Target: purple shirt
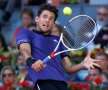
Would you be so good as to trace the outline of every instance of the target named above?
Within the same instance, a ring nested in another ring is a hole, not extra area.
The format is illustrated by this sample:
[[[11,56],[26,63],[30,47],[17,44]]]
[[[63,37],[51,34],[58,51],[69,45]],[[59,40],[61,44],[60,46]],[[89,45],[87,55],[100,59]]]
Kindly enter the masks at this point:
[[[22,30],[21,30],[17,36],[16,38],[17,44],[18,47],[21,43],[29,43],[31,46],[31,54],[34,59],[35,57],[35,60],[41,59],[42,60],[46,58],[47,56],[51,54],[51,53],[55,48],[58,43],[59,39],[59,37],[50,35],[43,35],[42,33],[38,32],[35,30],[36,31],[32,31],[26,29]],[[38,72],[34,71],[31,67],[27,66],[26,67],[30,75],[30,76],[34,83],[38,80],[48,80],[48,79],[52,80],[65,81],[64,74],[64,70],[62,64],[62,58],[68,55],[68,53],[64,53],[60,54],[54,57],[52,60],[48,61],[47,66],[40,71]],[[57,50],[58,51],[56,52],[61,51],[65,49],[63,45],[61,43],[59,47]]]

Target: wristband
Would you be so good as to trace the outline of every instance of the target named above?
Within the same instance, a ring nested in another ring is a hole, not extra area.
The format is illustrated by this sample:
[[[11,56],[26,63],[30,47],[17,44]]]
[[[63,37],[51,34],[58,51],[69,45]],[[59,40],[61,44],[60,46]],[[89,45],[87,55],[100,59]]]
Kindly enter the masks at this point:
[[[27,58],[26,62],[28,66],[30,66],[31,68],[31,66],[35,61],[35,59],[31,57]]]

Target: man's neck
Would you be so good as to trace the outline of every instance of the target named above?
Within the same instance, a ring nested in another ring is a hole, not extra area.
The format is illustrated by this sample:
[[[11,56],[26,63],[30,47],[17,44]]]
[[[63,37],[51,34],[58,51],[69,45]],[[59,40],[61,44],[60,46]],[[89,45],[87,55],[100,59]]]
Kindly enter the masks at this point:
[[[38,31],[43,33],[45,35],[49,35],[50,31],[48,32],[43,32],[37,27],[36,26],[36,30],[38,30]]]

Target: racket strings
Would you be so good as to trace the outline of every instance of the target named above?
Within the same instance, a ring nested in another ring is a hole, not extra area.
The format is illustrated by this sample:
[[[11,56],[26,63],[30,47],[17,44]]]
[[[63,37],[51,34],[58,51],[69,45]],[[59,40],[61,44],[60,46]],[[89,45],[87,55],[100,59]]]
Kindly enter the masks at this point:
[[[81,17],[78,17],[69,22],[69,23],[66,27],[64,31],[65,34],[64,35],[65,38],[64,39],[65,42],[63,43],[65,43],[67,47],[76,49],[79,48],[83,47],[87,44],[86,43],[90,42],[90,40],[95,36],[93,35],[92,34],[92,33],[95,27],[95,23],[91,18],[83,16],[79,16]]]
[[[86,21],[84,28],[87,30],[85,32],[87,33],[81,33],[90,38],[90,34],[89,36],[90,32],[92,32],[93,31],[95,27],[94,27],[93,23],[94,25],[93,21],[89,20],[88,21],[87,23]],[[90,40],[88,39],[84,38],[86,39],[84,40]],[[81,18],[84,20],[86,19]],[[92,38],[92,37],[91,36],[91,38]]]
[[[84,26],[88,26],[86,27],[90,29],[90,30],[94,29],[93,21],[89,20],[88,21],[86,24],[88,24]],[[83,18],[82,19],[85,21]]]
[[[72,47],[68,40],[64,37],[65,38],[63,38],[65,43],[67,43],[68,47],[72,48]]]
[[[79,48],[81,44],[83,39],[86,40],[86,38],[77,37],[83,35],[81,36],[84,37],[86,36],[84,35],[88,36],[86,35],[87,33],[86,32],[92,30],[93,30],[93,26],[92,28],[90,24],[91,23],[90,19],[89,21],[87,17],[86,19],[81,17],[80,22],[82,23],[80,32],[78,36],[76,36],[78,40],[76,40],[76,44],[77,44]],[[79,45],[78,43],[79,41]],[[85,34],[84,32],[85,31]],[[82,35],[80,35],[80,34],[81,34]],[[88,39],[87,38],[87,40],[88,40]]]

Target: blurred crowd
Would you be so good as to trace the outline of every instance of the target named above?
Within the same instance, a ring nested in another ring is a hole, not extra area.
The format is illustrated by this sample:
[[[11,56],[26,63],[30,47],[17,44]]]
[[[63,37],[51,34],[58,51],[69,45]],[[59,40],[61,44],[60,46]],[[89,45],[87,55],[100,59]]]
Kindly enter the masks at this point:
[[[15,30],[13,37],[9,45],[7,45],[4,37],[1,32],[0,35],[0,74],[1,72],[0,79],[0,90],[32,90],[33,86],[33,84],[26,69],[26,64],[18,50],[16,44],[16,40],[15,38],[18,33],[24,28],[28,28],[30,30],[35,30],[36,24],[33,20],[35,16],[34,17],[34,12],[29,8],[24,8],[21,12],[22,25]],[[108,87],[108,50],[107,52],[108,46],[108,7],[102,6],[97,9],[97,16],[95,20],[98,28],[98,32],[97,35],[94,40],[87,48],[86,54],[89,51],[87,50],[92,50],[97,45],[99,45],[100,46],[94,56],[94,58],[98,59],[99,60],[103,60],[100,62],[98,62],[101,67],[102,68],[96,67],[92,68],[88,71],[89,70],[83,70],[79,72],[69,76],[64,74],[67,80],[71,80],[73,81],[68,83],[73,83],[71,82],[79,83],[89,83],[89,85],[96,85],[95,79],[97,78],[102,80],[102,83],[100,83],[101,88],[102,87]],[[5,3],[1,5],[0,6],[0,8],[4,8],[4,6],[6,7],[4,12],[2,20],[0,22],[0,32],[2,29],[3,26],[4,28],[4,22],[8,22],[9,18],[11,17],[12,11],[15,5],[13,4],[17,3],[13,1],[22,1],[20,0],[0,0],[0,4],[1,4],[1,2]],[[51,35],[60,36],[60,34],[63,28],[59,23],[55,23],[51,31]],[[23,0],[24,4],[23,2],[24,5],[29,5],[38,4],[38,5],[42,3],[50,2],[50,0],[35,0],[35,2],[32,2],[32,0]],[[19,2],[16,4],[19,8],[21,4]],[[8,1],[9,2],[4,2],[2,1]],[[9,4],[11,1],[11,5]],[[72,56],[70,53],[70,57]],[[72,62],[73,64],[73,60],[71,60]],[[100,50],[103,49],[105,50]],[[53,1],[55,0],[51,0]],[[39,1],[41,2],[38,2]]]

